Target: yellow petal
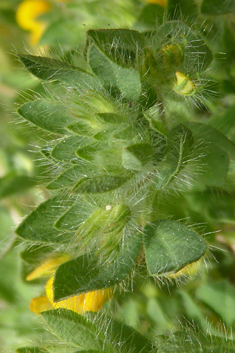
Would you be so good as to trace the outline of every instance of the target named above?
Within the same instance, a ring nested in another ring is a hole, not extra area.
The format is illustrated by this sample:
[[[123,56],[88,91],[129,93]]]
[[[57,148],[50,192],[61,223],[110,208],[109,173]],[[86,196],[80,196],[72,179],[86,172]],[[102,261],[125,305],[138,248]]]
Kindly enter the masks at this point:
[[[16,20],[20,27],[26,30],[35,30],[39,21],[36,20],[38,16],[39,16],[49,11],[51,7],[50,3],[46,1],[40,0],[24,0],[19,6],[16,12]]]
[[[47,276],[51,276],[59,265],[66,261],[70,260],[70,256],[67,254],[51,258],[45,261],[38,267],[32,272],[27,276],[26,280],[29,281],[42,277]]]
[[[46,26],[44,24],[40,23],[39,22],[37,26],[35,26],[34,30],[31,31],[30,38],[30,42],[33,46],[37,45],[41,38],[45,30]]]
[[[199,269],[200,265],[200,261],[196,261],[186,266],[177,272],[173,274],[168,275],[169,278],[178,278],[182,276],[192,276],[196,275]]]
[[[99,290],[86,293],[85,296],[83,303],[83,308],[84,312],[89,311],[95,312],[101,309],[106,302],[112,297],[112,289],[110,288],[106,288],[108,289]]]
[[[38,296],[40,297],[33,298],[30,303],[30,305],[29,307],[31,311],[37,314],[39,314],[43,311],[45,311],[53,309],[53,307],[49,301],[47,297],[48,296]]]
[[[183,95],[188,95],[188,96],[192,95],[195,91],[195,86],[193,82],[184,74],[180,72],[177,71],[176,74],[176,82],[174,86],[174,90],[178,93],[179,93]]]
[[[165,8],[167,5],[167,0],[148,0],[148,2],[153,4],[157,4]]]
[[[54,275],[48,281],[46,285],[46,292],[48,299],[54,308],[62,308],[69,309],[83,315],[87,311],[91,311],[95,312],[101,309],[104,304],[110,299],[112,295],[112,291],[110,288],[102,290],[94,291],[83,294],[77,295],[79,296],[74,296],[64,300],[58,302],[54,302],[53,297],[53,289]]]

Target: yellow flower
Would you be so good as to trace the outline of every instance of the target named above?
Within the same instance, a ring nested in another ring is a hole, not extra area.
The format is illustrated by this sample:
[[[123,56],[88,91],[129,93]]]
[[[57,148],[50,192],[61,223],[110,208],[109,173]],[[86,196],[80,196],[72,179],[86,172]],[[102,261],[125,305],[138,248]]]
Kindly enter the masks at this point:
[[[51,9],[51,5],[48,1],[44,0],[24,0],[19,6],[16,12],[16,19],[19,26],[23,29],[31,32],[30,37],[30,43],[35,46],[39,41],[42,35],[46,28],[46,24],[39,20],[38,17],[50,11]],[[57,0],[57,2],[65,2],[69,0]]]
[[[54,309],[50,302],[49,301],[47,297],[48,296],[38,296],[40,297],[33,298],[30,303],[29,307],[31,311],[39,315],[42,311],[46,311],[49,310]]]
[[[153,4],[157,4],[165,8],[167,5],[167,0],[148,0],[148,2]]]
[[[26,280],[29,281],[42,277],[47,276],[49,276],[54,273],[56,268],[61,264],[64,262],[69,260],[70,258],[71,257],[67,254],[56,257],[53,257],[45,261],[38,267],[26,277]]]
[[[94,291],[86,293],[71,297],[67,299],[56,302],[53,299],[53,289],[54,275],[46,282],[46,296],[40,296],[32,299],[30,303],[30,310],[37,314],[39,314],[43,311],[60,308],[64,308],[69,309],[78,313],[79,314],[83,314],[88,311],[96,312],[101,309],[106,302],[112,297],[112,289],[110,288]],[[43,263],[31,273],[27,276],[26,280],[32,280],[41,277],[50,275],[55,272],[57,266],[66,261],[70,259],[69,255],[62,255],[57,258],[52,258],[47,260]]]
[[[45,23],[43,23],[37,19],[39,16],[43,14],[48,12],[51,8],[51,6],[49,2],[41,0],[24,0],[19,6],[16,13],[16,18],[17,22],[21,28],[27,30],[31,32],[30,39],[30,41],[32,45],[36,45],[39,41],[46,27]]]
[[[174,279],[179,278],[183,276],[194,276],[198,273],[201,263],[200,259],[199,261],[194,262],[184,267],[180,270],[177,272],[173,274],[168,275],[169,278],[173,278]]]
[[[176,81],[173,88],[177,93],[187,96],[190,96],[194,94],[196,89],[194,84],[186,75],[182,73],[177,71],[175,74],[176,74]]]
[[[67,299],[58,302],[54,302],[53,297],[53,289],[54,275],[48,281],[46,285],[46,294],[49,301],[51,305],[55,308],[64,308],[69,309],[83,315],[87,311],[91,311],[95,312],[101,309],[106,302],[111,298],[112,294],[112,290],[109,288],[90,292],[71,297]]]

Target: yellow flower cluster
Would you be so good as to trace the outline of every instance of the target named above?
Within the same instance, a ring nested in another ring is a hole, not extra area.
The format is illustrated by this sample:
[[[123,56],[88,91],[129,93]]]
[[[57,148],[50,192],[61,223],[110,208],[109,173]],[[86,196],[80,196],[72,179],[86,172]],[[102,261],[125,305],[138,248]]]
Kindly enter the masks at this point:
[[[38,17],[50,11],[51,9],[51,5],[49,1],[43,0],[24,0],[19,6],[16,13],[16,19],[18,24],[21,28],[25,30],[30,31],[30,43],[35,46],[39,41],[46,27],[46,24],[39,20]],[[59,2],[64,2],[68,0],[56,0]]]
[[[53,289],[54,275],[52,275],[50,279],[47,281],[45,291],[46,289],[46,295],[37,297],[32,299],[30,303],[30,310],[39,315],[43,311],[51,310],[52,309],[63,308],[71,310],[79,314],[83,314],[88,311],[96,312],[101,309],[106,302],[112,297],[112,289],[110,288],[90,292],[71,297],[67,299],[56,302],[53,299]],[[50,275],[55,272],[57,266],[65,261],[69,260],[68,255],[63,255],[56,258],[52,258],[44,262],[35,270],[27,276],[26,280],[31,280],[45,276]]]

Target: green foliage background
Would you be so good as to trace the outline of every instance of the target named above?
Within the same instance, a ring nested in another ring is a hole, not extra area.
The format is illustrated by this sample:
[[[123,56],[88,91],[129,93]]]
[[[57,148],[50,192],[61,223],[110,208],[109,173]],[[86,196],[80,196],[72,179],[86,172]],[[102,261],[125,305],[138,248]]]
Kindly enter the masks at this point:
[[[1,256],[0,269],[0,343],[2,352],[11,352],[20,347],[39,347],[35,348],[19,348],[17,352],[147,352],[234,352],[235,348],[233,340],[235,317],[234,231],[235,213],[234,193],[235,119],[235,32],[234,1],[203,1],[169,0],[165,11],[161,6],[140,1],[114,1],[111,9],[109,1],[73,1],[61,4],[51,1],[54,9],[40,18],[48,23],[39,45],[46,45],[46,53],[41,55],[42,49],[30,48],[28,53],[28,33],[19,28],[14,17],[20,1],[12,0],[0,3],[1,42],[0,53],[1,96],[0,181]],[[43,281],[26,282],[25,277],[50,253],[69,252],[73,259],[57,269],[55,298],[59,299],[86,291],[115,286],[114,296],[100,314],[82,316],[64,309],[45,312],[38,318],[28,310],[29,300],[43,292]],[[166,276],[203,257],[198,273],[173,279]],[[189,90],[184,94],[185,82],[180,87],[175,78],[175,70],[188,74]],[[105,210],[111,199],[115,209],[107,218]],[[83,234],[82,242],[70,242],[74,235]],[[197,42],[197,46],[184,46],[185,36],[190,43]],[[96,254],[80,250],[89,246]],[[100,263],[102,256],[113,264]],[[84,274],[81,278],[77,275],[78,269]],[[16,227],[19,238],[12,234]],[[143,229],[144,241],[139,239]],[[169,33],[177,39],[169,40]]]

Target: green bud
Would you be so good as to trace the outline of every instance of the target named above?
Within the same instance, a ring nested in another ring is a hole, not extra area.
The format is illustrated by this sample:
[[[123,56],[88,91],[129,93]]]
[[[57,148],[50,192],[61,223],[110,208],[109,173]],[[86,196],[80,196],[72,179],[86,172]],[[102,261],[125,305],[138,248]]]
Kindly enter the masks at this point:
[[[165,66],[177,66],[184,61],[183,60],[184,55],[182,47],[180,45],[170,44],[172,45],[168,45],[162,48],[163,57],[163,61]]]

